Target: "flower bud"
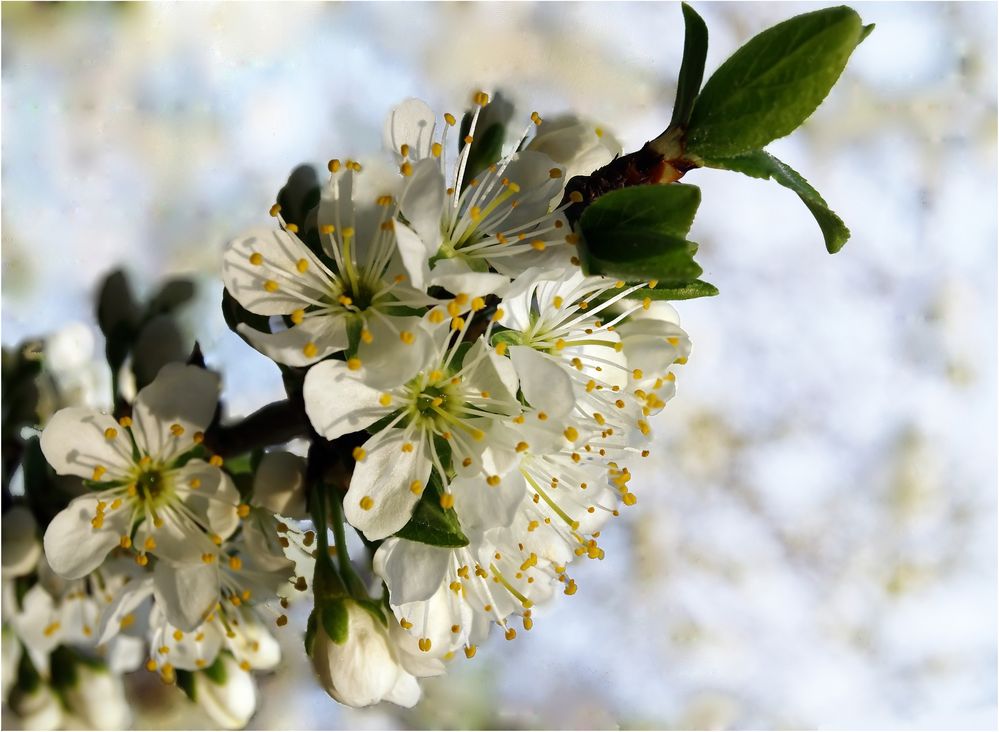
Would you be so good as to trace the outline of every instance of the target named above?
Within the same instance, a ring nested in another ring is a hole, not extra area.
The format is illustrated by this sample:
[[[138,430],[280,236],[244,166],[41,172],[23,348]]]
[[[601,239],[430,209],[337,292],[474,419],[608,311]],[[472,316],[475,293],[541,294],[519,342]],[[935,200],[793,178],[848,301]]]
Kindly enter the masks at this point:
[[[217,724],[226,729],[241,729],[246,725],[256,710],[257,700],[257,690],[252,674],[241,667],[234,657],[227,653],[221,653],[213,665],[203,670],[192,673],[184,688],[193,701]]]
[[[416,679],[401,667],[397,650],[389,635],[385,616],[377,606],[363,607],[351,599],[331,600],[315,610],[310,620],[310,630],[307,640],[315,671],[328,694],[337,701],[352,707],[364,707],[384,700],[406,707],[411,707],[419,700],[421,691]]]
[[[530,143],[527,148],[547,155],[556,163],[565,167],[564,178],[568,180],[577,175],[587,175],[610,162],[622,152],[621,144],[614,136],[589,121],[570,115],[544,121],[538,129],[538,134]]]
[[[71,713],[85,723],[87,727],[103,730],[124,729],[131,724],[131,714],[121,678],[110,673],[104,666],[86,662],[80,662],[75,665],[75,679],[62,690],[64,700]]]
[[[38,681],[29,691],[18,686],[13,690],[9,699],[9,707],[17,718],[19,724],[23,729],[34,730],[53,730],[59,728],[63,720],[63,713],[58,698],[51,687]]]
[[[42,546],[37,535],[37,524],[32,513],[22,506],[15,506],[2,515],[2,572],[5,578],[11,579],[30,573],[35,569],[41,554]]]

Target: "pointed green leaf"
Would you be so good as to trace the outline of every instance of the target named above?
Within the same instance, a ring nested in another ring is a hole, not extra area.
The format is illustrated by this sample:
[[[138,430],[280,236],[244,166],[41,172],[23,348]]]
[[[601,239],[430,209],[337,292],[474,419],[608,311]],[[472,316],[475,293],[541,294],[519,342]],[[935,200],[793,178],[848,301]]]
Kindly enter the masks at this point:
[[[703,19],[687,3],[681,3],[685,29],[683,56],[679,73],[676,96],[670,127],[686,127],[702,82],[708,43],[708,31]]]
[[[789,134],[806,120],[825,98],[841,74],[852,52],[871,29],[862,26],[859,15],[849,7],[841,6],[814,11],[794,17],[760,33],[735,52],[709,79],[694,104],[686,139],[686,151],[696,157],[728,157],[763,147],[773,140]]]
[[[661,300],[683,300],[714,296],[720,293],[714,285],[698,279],[676,285],[669,285],[657,284],[655,288],[640,288],[626,297],[633,299],[642,299],[649,298],[654,301]]]
[[[579,246],[581,264],[586,274],[599,274],[633,281],[655,279],[667,284],[683,283],[697,278],[703,270],[692,260],[698,245],[685,240],[700,201],[700,190],[694,186],[680,184],[635,186],[613,191],[600,197],[585,210],[579,222],[579,229],[583,236]]]
[[[462,531],[456,512],[452,509],[443,509],[440,504],[441,489],[435,472],[417,505],[409,522],[395,535],[401,538],[435,546],[450,547],[462,547],[469,545],[469,540]]]
[[[837,253],[849,238],[850,232],[842,220],[831,210],[818,192],[799,174],[783,162],[763,150],[756,150],[731,158],[706,160],[703,164],[708,167],[736,171],[752,177],[763,179],[772,179],[781,185],[795,192],[813,215],[821,229],[828,253]]]

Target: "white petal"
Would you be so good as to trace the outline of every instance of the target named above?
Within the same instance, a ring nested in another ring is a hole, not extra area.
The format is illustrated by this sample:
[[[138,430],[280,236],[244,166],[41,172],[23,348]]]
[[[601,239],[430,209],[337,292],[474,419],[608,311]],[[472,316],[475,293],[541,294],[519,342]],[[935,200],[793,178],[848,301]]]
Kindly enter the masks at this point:
[[[532,348],[524,346],[514,346],[509,349],[510,357],[520,379],[520,387],[529,403],[538,410],[546,412],[551,419],[559,420],[571,410],[575,402],[571,379],[564,369],[547,356],[540,353]]]
[[[450,549],[399,539],[389,539],[377,550],[374,562],[379,574],[388,586],[391,604],[396,605],[427,600],[439,589],[445,580],[452,553]]]
[[[437,285],[453,293],[466,293],[476,296],[482,296],[496,292],[509,284],[509,278],[503,274],[472,271],[465,262],[455,259],[439,261],[431,272],[430,279],[431,284]]]
[[[121,586],[115,593],[111,601],[104,609],[101,615],[98,645],[106,643],[122,629],[122,620],[129,615],[149,596],[153,593],[153,580],[151,576],[141,579],[134,579]]]
[[[74,475],[91,479],[98,465],[107,471],[106,479],[123,474],[131,468],[131,447],[124,429],[110,416],[86,408],[73,407],[59,410],[47,424],[41,436],[40,444],[46,459],[59,475]],[[117,433],[114,439],[109,440],[105,436],[107,429],[113,429]]]
[[[345,434],[362,430],[387,414],[388,410],[379,403],[382,393],[364,383],[357,372],[351,371],[343,361],[324,361],[309,370],[304,381],[303,392],[306,413],[315,429],[330,441]]]
[[[22,506],[15,506],[2,515],[2,553],[2,571],[5,578],[14,578],[30,573],[35,569],[42,552],[42,547],[37,535],[38,527],[31,511]]]
[[[150,536],[155,542],[155,548],[148,550],[160,558],[176,564],[201,563],[202,554],[215,552],[215,546],[200,527],[188,516],[176,510],[172,511],[164,510],[158,512],[159,526],[147,518],[139,528],[133,541],[137,548],[142,547]]]
[[[222,276],[226,289],[247,310],[262,315],[285,315],[307,305],[303,297],[315,300],[329,294],[331,281],[319,261],[298,237],[283,230],[258,229],[249,232],[229,243],[224,254]],[[253,265],[250,257],[259,253],[263,259],[261,265]],[[277,284],[277,290],[271,293],[264,287],[269,280]],[[305,273],[298,271],[298,262],[305,259],[306,269]]]
[[[421,290],[425,288],[429,275],[429,259],[436,250],[437,243],[429,247],[418,234],[406,225],[396,220],[394,226],[398,254],[414,288]],[[429,251],[433,247],[433,252]]]
[[[266,333],[255,330],[242,323],[237,326],[238,332],[246,338],[253,347],[276,362],[297,367],[307,366],[345,349],[349,345],[344,318],[334,316],[312,316],[306,318],[301,324],[276,333]]]
[[[444,206],[446,201],[445,194],[446,184],[437,159],[427,159],[416,163],[399,200],[399,208],[409,225],[422,239],[428,258],[436,254],[442,239],[441,223]]]
[[[431,108],[420,99],[409,98],[394,108],[386,119],[383,137],[384,145],[401,159],[400,151],[403,144],[409,147],[408,158],[414,161],[429,157],[435,124],[435,116]]]
[[[221,661],[225,666],[225,683],[217,684],[206,673],[198,673],[195,678],[195,698],[197,703],[217,725],[225,729],[237,730],[244,728],[256,710],[257,700],[257,688],[252,674],[242,669],[234,658],[223,656]]]
[[[401,672],[398,677],[396,683],[390,691],[384,696],[384,700],[391,702],[403,707],[410,708],[414,706],[419,700],[421,696],[421,689],[419,684],[413,676],[406,672]]]
[[[236,510],[240,502],[240,496],[229,475],[217,467],[198,459],[190,461],[177,472],[178,494],[186,506],[196,514],[211,531],[226,539],[236,530],[239,520]],[[199,487],[195,490],[190,488],[192,481],[196,481]]]
[[[265,454],[261,460],[254,478],[253,489],[253,502],[273,513],[296,519],[303,519],[309,517],[306,506],[305,475],[305,460],[300,456],[284,451],[273,451]]]
[[[171,362],[163,367],[154,381],[139,392],[133,405],[133,428],[137,443],[152,456],[166,459],[194,446],[193,437],[195,433],[204,431],[210,423],[217,407],[220,386],[218,375],[203,368]],[[179,425],[183,432],[178,436],[171,431],[174,425]]]
[[[370,315],[366,320],[366,326],[371,335],[370,344],[362,341],[357,352],[362,364],[362,378],[369,386],[379,389],[388,389],[403,385],[425,366],[430,358],[433,345],[430,335],[422,325],[422,318],[415,316],[397,317]],[[403,341],[403,333],[410,337]]]
[[[418,443],[412,451],[404,452],[401,448],[404,443],[404,429],[392,429],[394,434],[380,439],[374,449],[367,449],[367,457],[356,465],[344,503],[345,516],[350,524],[361,531],[371,540],[383,539],[401,529],[409,520],[419,496],[410,489],[415,480],[425,487],[431,470],[431,463],[423,454],[423,446]],[[362,501],[367,505],[366,498],[372,502],[369,508],[361,508]]]
[[[462,527],[466,534],[470,532],[481,532],[494,527],[511,525],[525,495],[524,481],[519,472],[514,471],[502,477],[498,485],[490,487],[482,477],[454,478],[449,487],[455,498],[455,509],[460,519]]]
[[[182,631],[191,631],[201,624],[217,603],[219,596],[219,574],[216,564],[199,563],[177,566],[165,561],[158,561],[154,573],[154,590],[157,603],[163,610],[168,621]]]
[[[106,514],[101,528],[94,528],[91,523],[96,514],[98,499],[94,496],[81,496],[73,501],[51,521],[44,536],[44,546],[47,560],[54,572],[67,579],[81,578],[100,566],[111,549],[119,544],[120,536],[127,530],[128,512],[120,510]]]

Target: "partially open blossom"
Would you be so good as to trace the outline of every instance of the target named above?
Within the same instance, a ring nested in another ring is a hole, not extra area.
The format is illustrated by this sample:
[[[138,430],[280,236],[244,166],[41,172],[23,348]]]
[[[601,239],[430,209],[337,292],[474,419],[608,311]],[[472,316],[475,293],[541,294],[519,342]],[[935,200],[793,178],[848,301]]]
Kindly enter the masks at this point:
[[[209,669],[193,672],[186,691],[192,699],[216,724],[225,729],[241,729],[246,726],[256,709],[258,694],[256,684],[251,673],[229,654],[223,652]]]

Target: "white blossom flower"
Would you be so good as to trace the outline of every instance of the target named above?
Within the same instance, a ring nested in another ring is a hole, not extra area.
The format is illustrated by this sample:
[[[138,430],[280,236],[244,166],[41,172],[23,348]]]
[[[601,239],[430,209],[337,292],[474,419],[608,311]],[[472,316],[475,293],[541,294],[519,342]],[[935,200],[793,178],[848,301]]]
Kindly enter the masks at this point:
[[[62,725],[64,718],[63,708],[54,690],[46,683],[38,681],[36,685],[29,689],[13,688],[8,703],[11,710],[17,718],[19,724],[22,728],[30,730],[52,730],[57,729]]]
[[[385,140],[401,161],[400,170],[406,181],[399,202],[400,221],[396,227],[399,250],[415,287],[438,285],[452,292],[471,291],[489,293],[504,285],[506,280],[531,265],[574,266],[573,236],[560,210],[551,210],[551,201],[562,193],[565,170],[544,153],[528,150],[510,153],[468,182],[464,179],[481,109],[488,103],[488,96],[481,91],[475,95],[475,107],[464,143],[454,164],[448,168],[445,153],[449,129],[457,123],[454,116],[445,113],[442,134],[437,138],[437,119],[428,106],[418,99],[408,99],[393,110],[386,123]],[[535,112],[525,135],[542,119]],[[491,267],[502,275],[488,272]]]
[[[265,454],[261,460],[254,475],[252,496],[254,504],[272,513],[294,519],[304,519],[308,517],[306,502],[305,473],[306,462],[302,457],[286,451],[272,451]]]
[[[352,200],[355,176],[362,166],[355,162],[330,161],[330,181],[324,188],[317,217],[318,234],[324,256],[320,257],[299,238],[295,224],[284,224],[281,230],[254,230],[232,241],[226,249],[223,265],[223,280],[228,291],[246,309],[262,316],[286,316],[291,326],[276,333],[262,333],[241,324],[238,330],[259,350],[276,361],[293,366],[306,366],[354,346],[361,358],[379,364],[380,370],[394,372],[400,370],[404,379],[409,362],[421,359],[422,335],[410,310],[434,302],[407,285],[397,251],[394,224],[396,201],[390,194],[379,195],[373,203],[378,213],[373,216]],[[272,212],[280,218],[278,206]]]
[[[516,381],[509,361],[496,355],[482,337],[470,346],[462,342],[472,318],[461,317],[468,307],[473,313],[484,308],[484,300],[460,294],[445,308],[434,308],[427,317],[433,347],[413,378],[390,388],[372,385],[360,362],[327,361],[310,369],[303,388],[306,411],[315,429],[329,440],[379,424],[379,429],[354,453],[357,462],[344,503],[346,519],[372,540],[381,539],[403,528],[429,482],[432,470],[446,487],[453,470],[459,475],[482,475],[492,482],[498,479],[497,463],[503,454],[513,454],[513,447],[489,439],[492,427],[521,413],[521,406],[516,397]],[[446,509],[454,498],[447,492],[440,499]],[[438,441],[448,446],[449,460],[442,456]]]
[[[406,707],[412,707],[420,698],[421,690],[414,676],[402,667],[397,646],[390,637],[387,623],[374,617],[375,610],[362,607],[351,599],[342,600],[346,617],[346,638],[339,644],[328,635],[323,622],[316,617],[314,638],[311,650],[313,666],[326,692],[338,702],[354,707],[364,707],[384,700]]]
[[[215,602],[219,589],[201,567],[216,560],[221,542],[236,530],[243,508],[233,484],[216,463],[188,458],[197,448],[216,408],[219,385],[217,375],[196,367],[168,363],[153,382],[139,393],[133,405],[133,416],[117,421],[105,414],[75,407],[57,412],[42,434],[41,445],[45,456],[58,473],[89,478],[97,491],[75,499],[50,522],[44,537],[45,552],[52,569],[64,578],[79,578],[98,568],[112,549],[132,550],[139,566],[147,565],[149,554],[159,558],[154,571],[157,594],[175,624],[189,629],[199,624]]]
[[[564,167],[566,181],[578,175],[587,175],[609,163],[624,152],[621,145],[616,137],[601,126],[591,121],[572,114],[544,120],[537,130],[537,135],[527,144],[526,149],[544,153],[556,163]]]

